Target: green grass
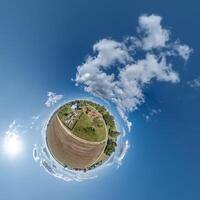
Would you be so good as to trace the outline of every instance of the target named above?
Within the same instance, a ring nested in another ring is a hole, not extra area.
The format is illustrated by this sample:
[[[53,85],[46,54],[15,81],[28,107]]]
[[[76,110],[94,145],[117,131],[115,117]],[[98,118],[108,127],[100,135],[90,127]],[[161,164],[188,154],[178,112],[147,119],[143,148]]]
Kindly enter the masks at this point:
[[[60,119],[63,119],[63,117],[71,112],[71,108],[69,104],[66,104],[62,106],[57,112]]]
[[[106,128],[108,131],[108,138],[106,146],[103,153],[93,165],[88,168],[89,169],[95,168],[96,167],[104,162],[108,159],[111,154],[115,151],[117,138],[120,133],[117,132],[117,130],[113,116],[112,116],[106,108],[102,105],[93,102],[88,100],[78,100],[76,101],[72,101],[67,103],[60,108],[59,109],[57,113],[59,117],[65,126],[70,129],[71,132],[78,137],[84,139],[88,141],[97,142],[103,141],[105,139],[106,135]],[[72,127],[69,127],[65,122],[66,117],[73,112],[71,108],[71,107],[74,103],[78,103],[82,109],[80,109],[80,114]],[[86,114],[84,114],[85,110],[86,107],[91,109],[94,110],[102,115],[102,119],[101,117],[98,119],[90,117]],[[104,121],[106,125],[106,127],[105,128]]]
[[[75,135],[83,139],[90,141],[99,142],[105,139],[106,135],[106,129],[102,120],[93,119],[87,115],[86,114],[82,114],[80,118],[76,124],[72,131]]]
[[[111,130],[109,129],[115,130],[115,125],[114,120],[113,118],[105,108],[105,107],[90,101],[81,100],[80,99],[79,104],[83,110],[81,110],[80,109],[81,117],[80,115],[77,117],[78,121],[76,121],[72,124],[70,125],[65,123],[65,120],[67,116],[72,113],[71,107],[75,102],[76,101],[66,103],[66,104],[61,107],[58,111],[58,115],[61,120],[66,127],[70,129],[72,133],[81,138],[90,141],[99,142],[105,139],[106,135],[106,129]],[[91,109],[92,110],[96,110],[97,113],[101,113],[103,118],[99,117],[95,118],[91,117],[86,114],[85,115],[83,111],[86,107]],[[106,128],[105,126],[103,121],[107,122],[106,123]]]

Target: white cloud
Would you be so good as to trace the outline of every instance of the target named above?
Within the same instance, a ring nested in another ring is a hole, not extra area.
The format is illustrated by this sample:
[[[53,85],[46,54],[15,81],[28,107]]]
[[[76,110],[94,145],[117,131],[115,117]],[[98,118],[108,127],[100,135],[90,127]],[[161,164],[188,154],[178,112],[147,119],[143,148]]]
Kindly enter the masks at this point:
[[[200,88],[200,77],[196,78],[192,80],[187,82],[190,87],[193,88]]]
[[[45,103],[46,106],[49,107],[53,106],[55,104],[64,97],[62,96],[64,95],[58,95],[55,93],[50,91],[50,93],[49,91],[47,95],[48,97],[48,98],[46,102]]]
[[[148,50],[155,48],[165,47],[166,45],[166,43],[169,39],[169,30],[165,29],[163,29],[161,25],[162,17],[157,15],[151,14],[153,15],[143,15],[139,17],[139,24],[138,31],[144,35],[142,39],[141,40],[143,48],[143,49]]]
[[[116,159],[116,161],[118,165],[118,168],[122,163],[122,162],[125,156],[128,151],[129,147],[130,149],[130,145],[127,139],[122,145],[121,150],[120,148],[120,152]]]
[[[160,112],[161,114],[161,109],[152,109],[149,114],[145,115],[146,122],[147,121],[148,121],[154,116],[159,114]]]
[[[38,115],[34,115],[33,117],[32,115],[32,120],[35,121],[36,121],[41,117]]]
[[[38,154],[38,148],[36,144],[35,143],[33,150],[33,158],[35,161],[36,162],[40,160],[40,158]]]
[[[150,116],[148,115],[145,116],[146,121],[149,121],[150,120]]]
[[[75,171],[64,167],[56,162],[51,156],[47,156],[47,154],[51,155],[50,154],[47,147],[46,148],[46,144],[44,144],[45,146],[40,146],[40,147],[35,144],[33,150],[33,158],[35,161],[35,162],[39,163],[40,167],[42,167],[44,168],[46,172],[55,177],[63,180],[68,182],[69,181],[78,181],[78,182],[86,180],[93,179],[97,177],[97,171],[94,169],[90,171],[85,172],[81,171]],[[43,150],[46,149],[45,151]]]
[[[16,120],[13,120],[11,124],[9,124],[9,130],[13,129],[14,128],[16,124]]]
[[[127,50],[126,46],[122,43],[113,40],[107,39],[102,39],[101,42],[96,43],[93,47],[93,51],[96,52],[98,52],[98,54],[93,64],[98,65],[96,66],[108,67],[114,63],[115,62],[119,61],[119,62],[124,64],[128,61],[131,61],[132,59]]]
[[[186,61],[189,59],[190,55],[191,54],[193,50],[187,45],[183,44],[185,45],[178,44],[176,44],[175,43],[174,48],[181,57]]]
[[[87,58],[84,63],[77,67],[76,81],[76,85],[82,84],[84,86],[84,90],[92,94],[111,101],[116,104],[118,110],[121,116],[126,121],[129,130],[132,124],[128,120],[127,112],[137,109],[139,105],[145,101],[143,91],[145,87],[155,81],[162,81],[174,83],[179,82],[179,74],[173,68],[171,57],[182,56],[186,61],[191,53],[191,49],[187,45],[183,45],[179,42],[170,42],[169,31],[162,28],[161,23],[162,17],[155,15],[142,15],[139,19],[138,37],[131,36],[125,39],[125,41],[119,42],[112,39],[103,39],[94,44],[93,49],[94,55]],[[138,58],[137,51],[143,52],[141,53],[145,56]]]
[[[35,115],[31,117],[31,125],[34,125],[36,122],[40,117],[39,115]]]

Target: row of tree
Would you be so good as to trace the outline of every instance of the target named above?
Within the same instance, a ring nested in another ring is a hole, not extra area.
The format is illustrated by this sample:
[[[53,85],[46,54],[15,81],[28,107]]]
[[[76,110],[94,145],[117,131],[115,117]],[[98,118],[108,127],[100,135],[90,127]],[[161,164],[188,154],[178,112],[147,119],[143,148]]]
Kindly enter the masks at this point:
[[[115,147],[117,146],[116,142],[111,139],[108,139],[106,147],[104,151],[104,153],[108,156],[109,156],[115,151]]]

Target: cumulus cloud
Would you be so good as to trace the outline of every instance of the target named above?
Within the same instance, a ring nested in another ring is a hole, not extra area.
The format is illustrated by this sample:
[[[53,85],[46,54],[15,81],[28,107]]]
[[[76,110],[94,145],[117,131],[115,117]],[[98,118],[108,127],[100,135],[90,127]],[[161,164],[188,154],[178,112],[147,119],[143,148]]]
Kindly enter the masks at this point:
[[[50,92],[47,93],[47,97],[48,97],[47,101],[45,103],[46,106],[49,107],[53,106],[55,104],[64,97],[62,96],[64,95],[58,95],[55,93],[50,91]]]
[[[193,88],[200,88],[200,77],[196,78],[192,80],[187,82],[190,87]]]
[[[142,48],[146,50],[150,50],[153,48],[158,48],[165,47],[166,45],[166,43],[169,39],[169,30],[165,29],[161,26],[162,17],[157,15],[151,14],[153,15],[143,15],[139,17],[139,23],[138,32],[142,34],[143,34],[141,41],[142,43]]]
[[[77,67],[76,81],[76,85],[83,85],[85,91],[105,99],[112,101],[116,106],[121,116],[126,122],[130,130],[132,124],[128,120],[127,113],[136,110],[140,104],[141,104],[145,101],[143,91],[145,87],[155,81],[160,81],[176,83],[180,80],[178,72],[175,72],[171,58],[179,56],[186,60],[189,58],[191,51],[190,47],[177,41],[173,42],[170,41],[170,37],[169,30],[163,28],[161,24],[162,17],[157,15],[143,15],[139,17],[138,33],[138,37],[132,36],[128,37],[123,41],[119,42],[109,38],[100,40],[95,44],[93,46],[93,55],[88,56],[84,63]],[[136,53],[139,52],[140,56]]]

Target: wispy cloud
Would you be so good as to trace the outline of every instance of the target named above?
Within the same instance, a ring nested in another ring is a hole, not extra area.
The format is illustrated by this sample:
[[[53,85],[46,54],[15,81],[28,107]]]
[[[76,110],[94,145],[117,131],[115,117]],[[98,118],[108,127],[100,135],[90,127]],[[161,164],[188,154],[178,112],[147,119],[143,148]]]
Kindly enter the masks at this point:
[[[31,120],[30,129],[34,128],[33,127],[40,117],[39,115],[35,115],[31,117]]]
[[[35,162],[39,161],[40,158],[38,154],[38,148],[36,144],[35,143],[33,150],[33,158],[35,161]]]
[[[183,44],[185,45],[178,44],[180,43],[175,43],[174,48],[182,58],[186,61],[189,59],[190,55],[193,51],[193,49],[189,47],[190,46]]]
[[[198,77],[192,80],[187,82],[188,85],[192,88],[200,88],[200,77]]]
[[[123,143],[118,156],[117,155],[116,160],[118,167],[122,165],[122,162],[125,157],[126,153],[127,153],[129,148],[130,148],[130,145],[128,140],[127,140]]]
[[[63,95],[59,94],[58,96],[56,93],[50,91],[50,92],[47,93],[47,97],[48,97],[47,101],[45,103],[46,106],[49,107],[53,106],[55,104],[63,98]]]
[[[82,171],[76,171],[65,168],[59,164],[53,159],[49,156],[47,156],[47,153],[50,154],[47,148],[48,147],[40,147],[39,149],[37,145],[34,145],[33,154],[34,161],[39,163],[41,167],[43,167],[47,173],[58,178],[68,182],[69,181],[76,181],[80,182],[86,180],[93,179],[97,177],[96,170],[87,171],[87,173]],[[45,149],[47,150],[44,150]]]
[[[170,31],[162,27],[162,17],[157,15],[151,14],[153,15],[144,15],[140,16],[138,22],[139,24],[137,28],[138,33],[138,37],[131,36],[120,42],[109,38],[104,38],[93,45],[93,55],[88,56],[84,63],[77,67],[76,81],[76,85],[80,84],[84,86],[84,90],[92,94],[111,101],[115,103],[120,114],[127,124],[129,130],[132,124],[132,123],[128,121],[127,113],[136,110],[145,100],[143,92],[145,86],[150,84],[154,81],[162,81],[176,83],[180,81],[179,74],[173,68],[172,57],[180,56],[183,60],[188,61],[192,49],[187,45],[176,41],[172,42],[170,40]],[[142,59],[140,55],[144,55]]]
[[[149,114],[146,114],[145,117],[146,121],[148,121],[154,116],[159,114],[160,112],[161,114],[161,109],[152,109]]]
[[[39,115],[33,115],[32,118],[33,121],[37,121],[40,117]]]
[[[12,123],[9,124],[9,130],[13,129],[14,128],[16,124],[16,120],[13,120]]]
[[[19,129],[23,127],[21,124],[20,124],[16,122],[18,121],[14,120],[9,124],[8,129],[6,132],[6,133],[11,132],[17,132],[15,133],[19,132]]]

